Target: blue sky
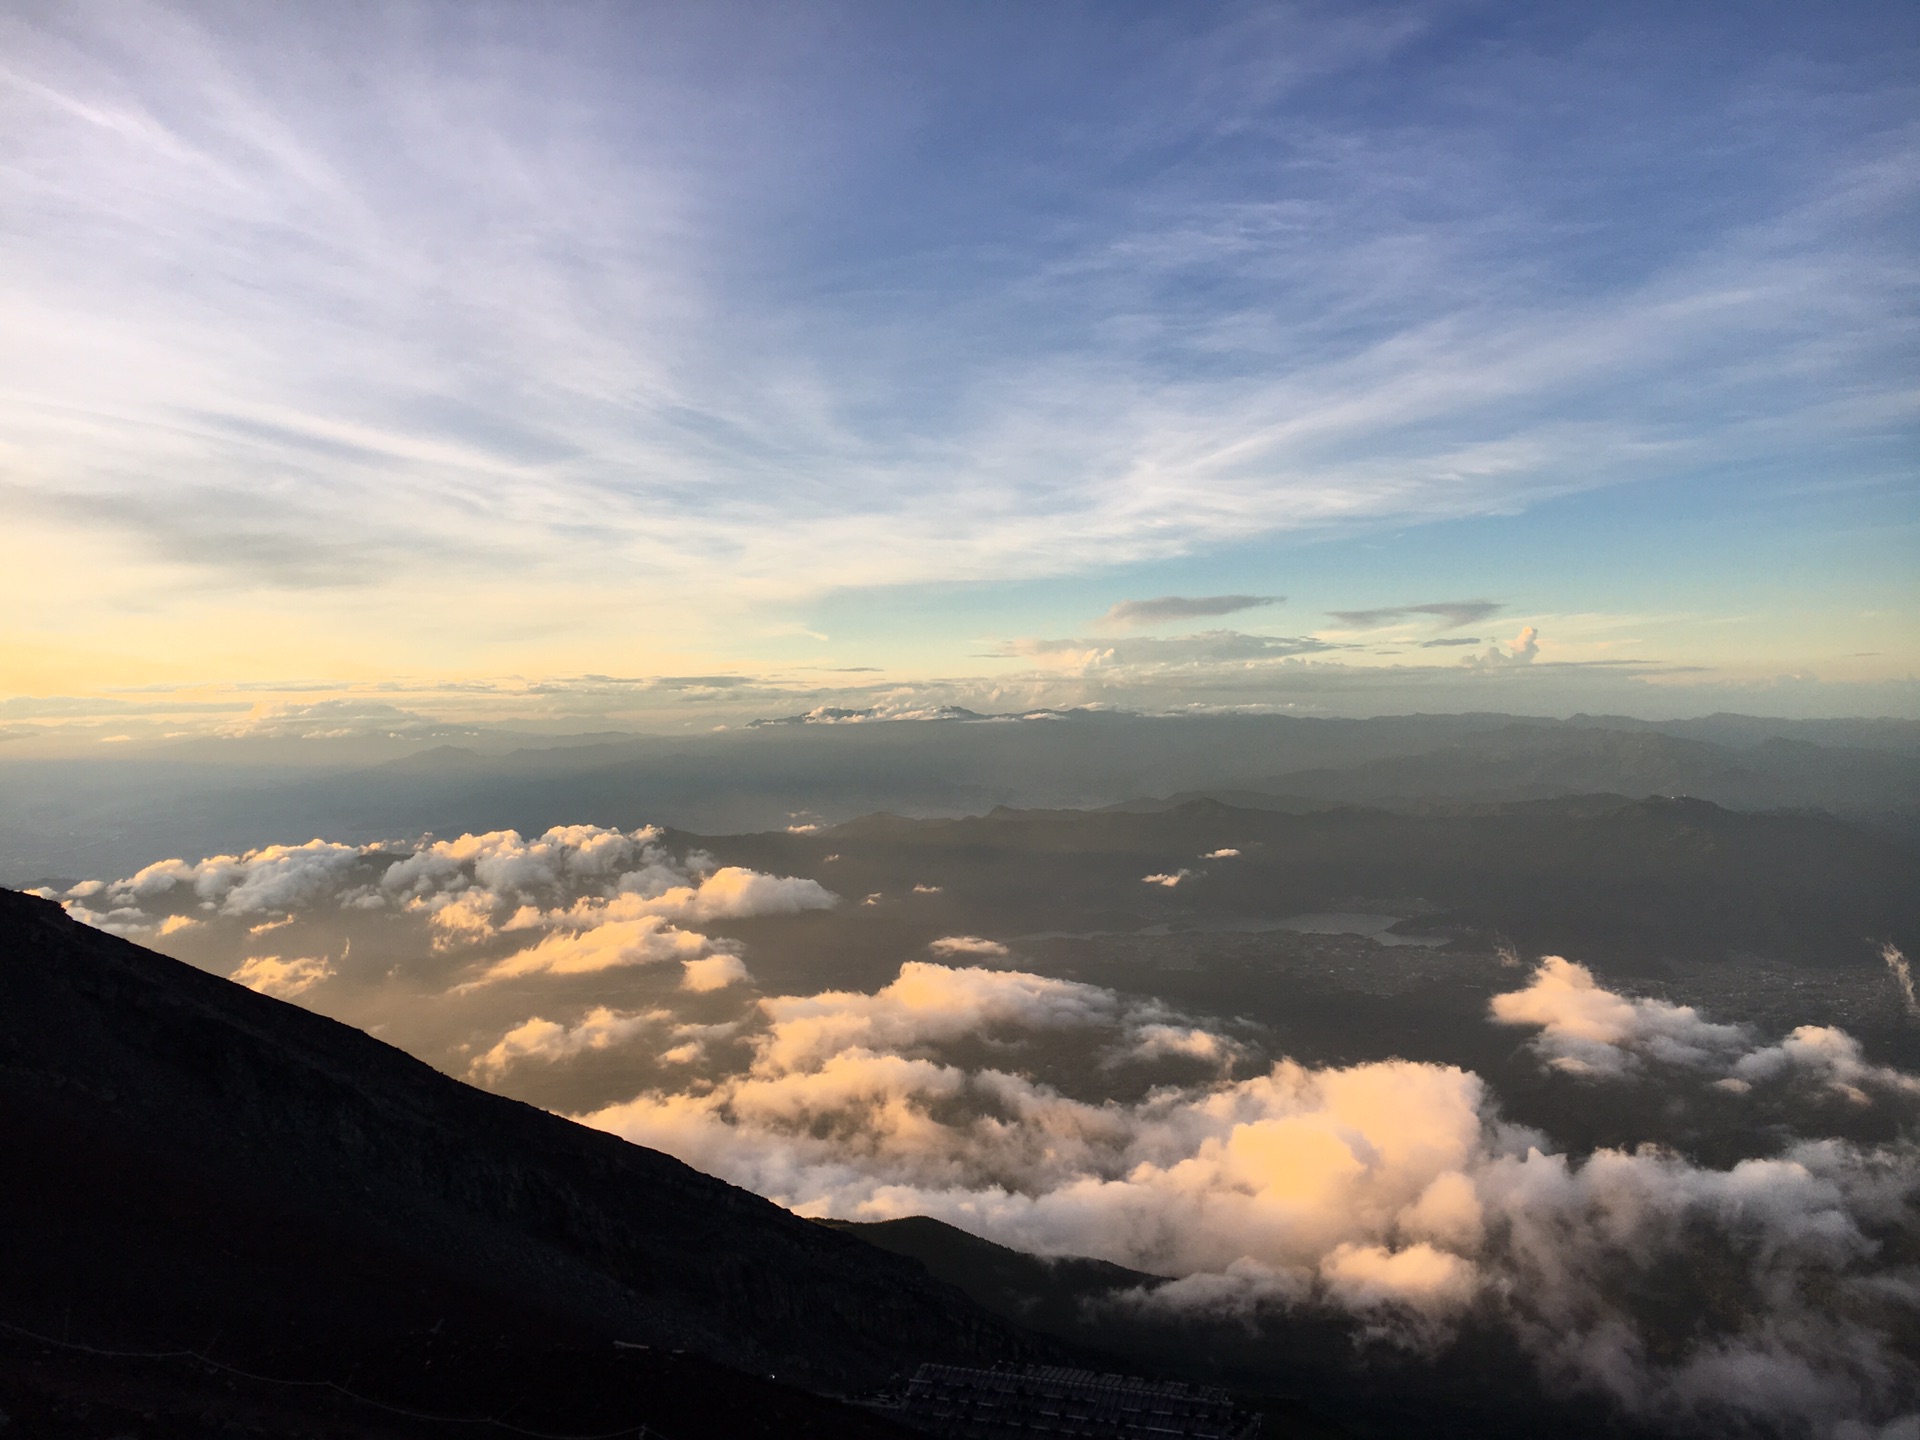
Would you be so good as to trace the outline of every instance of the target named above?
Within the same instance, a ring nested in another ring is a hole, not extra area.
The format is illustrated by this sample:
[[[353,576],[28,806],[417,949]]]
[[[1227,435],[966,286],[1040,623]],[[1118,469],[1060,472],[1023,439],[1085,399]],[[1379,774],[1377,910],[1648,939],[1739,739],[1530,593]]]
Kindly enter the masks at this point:
[[[0,723],[29,738],[59,708],[75,737],[157,733],[178,719],[128,719],[131,691],[295,721],[312,696],[524,723],[682,726],[822,703],[1239,705],[1321,711],[1468,708],[1920,714],[1914,405],[1919,13],[1910,6],[1158,5],[116,5],[15,5],[0,22],[0,481],[10,513],[0,597],[17,622],[0,644]],[[1117,601],[1231,595],[1288,598],[1198,619],[1103,627]],[[1471,600],[1500,607],[1462,630],[1423,610],[1360,629],[1331,614]]]

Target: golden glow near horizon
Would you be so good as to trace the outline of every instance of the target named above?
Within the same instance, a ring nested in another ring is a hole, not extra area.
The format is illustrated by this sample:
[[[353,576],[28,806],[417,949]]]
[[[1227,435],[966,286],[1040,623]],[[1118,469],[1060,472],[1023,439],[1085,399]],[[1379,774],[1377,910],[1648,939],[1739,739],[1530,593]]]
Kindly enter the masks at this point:
[[[333,730],[477,724],[676,729],[806,709],[1111,705],[1361,714],[1402,709],[1920,715],[1920,602],[1908,307],[1914,138],[1885,48],[1823,30],[1831,68],[1784,71],[1761,37],[1698,73],[1691,42],[1650,48],[1626,71],[1594,59],[1605,15],[1489,52],[1434,18],[1427,36],[1306,14],[1182,17],[1150,41],[1131,19],[979,13],[846,46],[802,10],[781,43],[742,57],[724,22],[621,11],[429,21],[370,50],[311,15],[78,7],[2,20],[0,360],[0,755],[261,728]],[[1569,121],[1629,107],[1654,146]],[[1460,93],[1509,96],[1505,116],[1462,114]],[[952,22],[985,45],[931,43]]]

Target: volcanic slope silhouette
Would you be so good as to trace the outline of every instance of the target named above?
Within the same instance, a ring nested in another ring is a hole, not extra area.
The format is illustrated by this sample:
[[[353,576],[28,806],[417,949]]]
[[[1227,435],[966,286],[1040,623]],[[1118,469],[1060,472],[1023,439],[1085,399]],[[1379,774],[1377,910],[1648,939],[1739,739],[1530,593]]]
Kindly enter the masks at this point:
[[[34,1434],[127,1434],[119,1419],[136,1415],[140,1435],[202,1434],[211,1417],[240,1435],[602,1434],[647,1423],[655,1435],[884,1435],[894,1426],[808,1392],[856,1393],[930,1358],[972,1365],[1060,1358],[1052,1347],[985,1313],[914,1263],[802,1219],[668,1157],[456,1081],[363,1033],[78,924],[51,902],[0,890],[0,1408]],[[412,1418],[415,1412],[501,1422],[449,1427]]]

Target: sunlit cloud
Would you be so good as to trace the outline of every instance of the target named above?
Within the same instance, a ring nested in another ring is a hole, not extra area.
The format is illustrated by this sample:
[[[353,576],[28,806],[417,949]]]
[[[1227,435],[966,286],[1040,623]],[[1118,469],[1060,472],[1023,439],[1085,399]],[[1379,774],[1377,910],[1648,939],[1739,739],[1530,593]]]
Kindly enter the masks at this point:
[[[331,962],[323,957],[299,957],[285,958],[275,955],[248,958],[230,977],[236,982],[258,992],[280,999],[292,999],[302,995],[336,974]]]
[[[1011,971],[959,970],[913,962],[880,991],[765,997],[741,1060],[690,1085],[659,1087],[581,1117],[814,1214],[876,1220],[923,1213],[1033,1253],[1096,1256],[1170,1279],[1119,1301],[1147,1313],[1242,1317],[1300,1306],[1344,1312],[1390,1343],[1431,1350],[1471,1314],[1507,1327],[1553,1385],[1604,1395],[1647,1419],[1818,1425],[1894,1405],[1913,1370],[1897,1351],[1906,1292],[1872,1265],[1885,1226],[1909,1235],[1920,1175],[1905,1148],[1786,1136],[1780,1154],[1714,1169],[1653,1146],[1560,1155],[1545,1135],[1509,1123],[1483,1079],[1458,1067],[1398,1060],[1315,1068],[1284,1060],[1237,1076],[1249,1050],[1217,1026],[1151,1013],[1110,990]],[[1523,987],[1493,1001],[1502,1022],[1536,1027],[1539,1053],[1580,1082],[1647,1083],[1672,1075],[1792,1072],[1819,1086],[1911,1106],[1920,1080],[1864,1065],[1850,1036],[1802,1027],[1776,1047],[1681,1007],[1606,990],[1579,964],[1548,958]],[[1729,1268],[1729,1281],[1768,1298],[1715,1336],[1654,1348],[1632,1295],[1706,1244]],[[1090,1050],[1111,1065],[1197,1063],[1207,1078],[1160,1086],[1134,1103],[1077,1098],[1039,1076],[1045,1058]],[[999,1058],[987,1068],[948,1049],[986,1027]],[[1758,1370],[1784,1378],[1757,1389],[1742,1377]]]

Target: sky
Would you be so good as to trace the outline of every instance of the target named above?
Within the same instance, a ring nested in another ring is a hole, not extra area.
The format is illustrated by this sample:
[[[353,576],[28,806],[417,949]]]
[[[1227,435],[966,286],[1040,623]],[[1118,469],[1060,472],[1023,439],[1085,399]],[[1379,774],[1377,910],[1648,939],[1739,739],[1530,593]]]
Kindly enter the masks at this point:
[[[0,31],[0,734],[29,746],[465,723],[558,730],[703,728],[830,705],[892,715],[1073,705],[1359,714],[1454,710],[1920,715],[1920,515],[1915,416],[1920,13],[1909,5],[562,4],[115,4],[9,4]]]

